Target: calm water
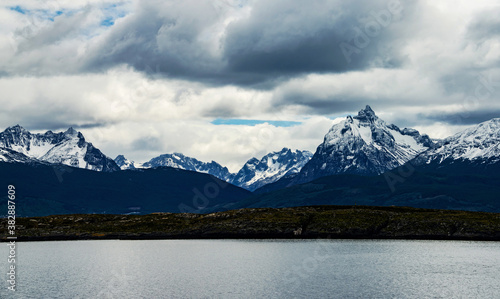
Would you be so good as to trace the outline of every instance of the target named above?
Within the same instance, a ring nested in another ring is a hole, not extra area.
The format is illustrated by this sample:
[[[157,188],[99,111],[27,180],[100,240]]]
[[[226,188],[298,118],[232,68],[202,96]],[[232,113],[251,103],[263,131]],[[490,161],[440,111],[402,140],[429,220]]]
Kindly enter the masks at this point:
[[[1,244],[0,257],[3,276],[0,298],[500,298],[500,242],[426,241],[380,241],[350,240],[298,241],[256,240],[185,240],[111,241],[77,241],[18,243],[17,254],[17,290],[15,294],[7,290],[7,266],[8,246]]]

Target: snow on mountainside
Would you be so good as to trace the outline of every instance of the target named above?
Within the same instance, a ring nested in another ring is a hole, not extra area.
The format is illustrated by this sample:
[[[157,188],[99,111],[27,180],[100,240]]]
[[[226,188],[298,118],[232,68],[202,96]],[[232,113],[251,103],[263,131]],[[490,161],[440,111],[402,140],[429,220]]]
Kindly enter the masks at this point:
[[[312,153],[308,151],[292,150],[285,148],[278,152],[273,152],[266,155],[260,160],[253,158],[247,161],[246,163],[236,175],[231,182],[233,184],[252,191],[267,184],[275,182],[283,177],[298,173],[301,169],[312,157]]]
[[[495,118],[458,133],[441,141],[436,148],[431,149],[419,155],[415,160],[417,164],[428,164],[432,162],[441,163],[445,161],[464,160],[493,163],[500,162],[500,118]]]
[[[21,153],[5,148],[0,148],[0,162],[10,162],[8,163],[17,162],[26,163],[34,161],[34,159],[32,159]]]
[[[164,154],[154,158],[147,162],[140,165],[136,165],[133,167],[140,168],[153,168],[162,166],[166,166],[176,168],[210,174],[222,180],[226,181],[230,181],[234,175],[226,168],[214,161],[208,163],[197,160],[197,159],[186,156],[180,153],[175,153],[171,154]]]
[[[137,164],[133,161],[131,161],[126,158],[122,155],[118,155],[114,160],[117,165],[123,170],[134,169],[140,168],[143,166]]]
[[[147,162],[143,163],[138,163],[129,160],[122,155],[118,155],[115,159],[115,161],[122,170],[133,169],[155,168],[158,167],[169,167],[176,168],[210,174],[220,179],[228,182],[233,178],[234,174],[230,173],[228,169],[213,161],[209,163],[203,162],[193,158],[184,155],[180,153],[175,153],[171,154],[164,154],[154,158]]]
[[[24,155],[30,158],[55,164],[62,164],[70,166],[98,171],[115,171],[120,169],[113,160],[107,157],[90,143],[86,142],[82,134],[71,128],[64,132],[56,133],[49,131],[43,134],[33,134],[18,125],[8,128],[4,131],[0,133],[0,147],[8,149]]]
[[[253,158],[247,161],[245,165],[235,174],[230,172],[227,168],[222,166],[214,161],[206,163],[179,153],[161,155],[150,160],[144,163],[138,163],[128,160],[122,155],[116,156],[115,161],[122,170],[130,169],[153,168],[165,166],[200,172],[209,174],[235,185],[252,191],[266,184],[274,182],[281,178],[289,175],[298,173],[303,166],[313,155],[309,151],[292,150],[285,148],[281,151],[268,154],[260,160]]]
[[[421,135],[414,129],[401,129],[378,118],[369,105],[363,110],[359,111],[356,117],[347,116],[344,121],[333,126],[326,135],[323,143],[319,145],[312,159],[304,166],[299,174],[291,183],[296,184],[309,181],[323,176],[346,173],[348,174],[375,175],[402,165],[410,160],[420,153],[434,146],[433,141],[426,135]]]

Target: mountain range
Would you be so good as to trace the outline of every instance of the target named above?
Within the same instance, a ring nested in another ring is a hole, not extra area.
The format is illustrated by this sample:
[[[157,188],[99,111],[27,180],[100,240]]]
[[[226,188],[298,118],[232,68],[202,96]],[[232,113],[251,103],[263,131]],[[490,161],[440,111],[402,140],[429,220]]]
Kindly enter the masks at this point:
[[[226,167],[221,166],[220,164],[214,161],[208,163],[197,160],[197,159],[186,156],[180,153],[174,153],[172,154],[164,154],[143,163],[138,163],[126,159],[123,155],[119,155],[114,159],[117,164],[122,170],[131,169],[144,169],[160,167],[170,167],[210,174],[225,181],[230,181],[233,176]]]
[[[20,126],[16,125],[8,128],[4,131],[0,133],[0,148],[2,155],[10,150],[10,159],[6,154],[1,159],[7,162],[25,162],[29,160],[42,161],[53,164],[61,164],[73,167],[105,172],[116,171],[120,169],[112,159],[106,156],[98,149],[93,146],[92,143],[87,142],[82,134],[71,128],[64,132],[56,133],[49,131],[43,134],[34,134],[26,130]],[[24,157],[18,155],[20,154],[24,155]],[[15,157],[11,156],[15,153]]]
[[[73,167],[106,172],[122,170],[132,170],[162,167],[169,167],[209,174],[225,181],[252,191],[266,184],[274,182],[283,177],[298,172],[303,165],[311,158],[312,153],[306,151],[292,150],[285,148],[278,152],[269,153],[260,160],[253,158],[248,161],[238,173],[232,173],[225,167],[214,161],[208,162],[203,162],[191,157],[186,156],[180,153],[164,154],[143,163],[138,163],[128,160],[122,155],[118,155],[114,160],[108,157],[90,143],[85,141],[83,134],[71,128],[64,132],[55,133],[51,131],[41,134],[34,134],[17,125],[0,132],[0,161],[7,162],[43,162],[57,165],[61,164]]]
[[[500,162],[500,118],[496,118],[489,121],[484,122],[460,132],[441,141],[431,149],[418,155],[414,162],[416,164],[429,164],[433,163],[442,164],[450,163],[454,161],[472,161],[481,164],[492,164]]]
[[[369,105],[360,111],[357,116],[347,116],[345,120],[333,126],[325,136],[322,144],[318,146],[312,158],[300,171],[296,176],[283,178],[277,183],[272,186],[267,186],[264,190],[269,191],[275,188],[281,188],[311,181],[318,178],[331,175],[340,174],[377,175],[405,164],[419,154],[436,146],[429,136],[420,134],[417,130],[409,128],[401,129],[393,124],[389,124],[378,118]]]
[[[177,153],[161,155],[143,163],[135,163],[120,155],[113,160],[85,140],[82,134],[71,128],[64,132],[56,133],[49,131],[42,134],[33,134],[19,126],[11,127],[0,133],[0,170],[18,168],[28,169],[60,164],[85,169],[91,173],[133,173],[138,176],[153,176],[159,173],[154,169],[173,168],[188,171],[186,177],[200,173],[208,174],[221,180],[254,192],[255,197],[236,190],[231,194],[240,194],[232,199],[225,198],[223,206],[214,199],[204,211],[216,211],[224,208],[259,207],[278,207],[314,204],[339,204],[406,205],[418,207],[435,207],[492,211],[500,211],[500,206],[496,201],[500,190],[494,186],[500,185],[500,119],[496,118],[477,125],[442,140],[434,140],[412,128],[402,129],[393,124],[388,124],[377,116],[369,105],[353,116],[348,116],[342,121],[332,126],[314,153],[286,148],[266,155],[260,159],[250,158],[237,173],[232,173],[225,167],[214,161],[208,163]],[[113,176],[99,176],[105,181]],[[91,177],[93,182],[95,174],[85,174]]]
[[[255,158],[248,160],[238,173],[234,176],[230,182],[235,185],[253,191],[263,186],[277,181],[280,179],[296,175],[301,170],[303,166],[307,164],[312,157],[312,153],[308,151],[292,150],[285,148],[278,152],[273,152],[266,155],[259,160]]]
[[[388,125],[377,117],[371,108],[367,106],[354,117],[349,116],[342,122],[333,126],[324,138],[324,142],[319,145],[313,157],[301,170],[296,176],[282,178],[274,183],[268,184],[254,191],[261,194],[312,181],[316,179],[333,175],[350,174],[369,176],[384,174],[386,178],[392,174],[392,170],[407,168],[412,173],[415,167],[435,172],[460,174],[464,175],[476,173],[480,175],[496,176],[500,163],[500,118],[495,118],[472,127],[442,140],[435,141],[413,129],[400,129],[394,125]]]
[[[282,178],[298,173],[303,166],[311,159],[312,153],[308,151],[292,150],[284,148],[278,152],[272,152],[266,155],[259,160],[255,158],[249,159],[237,173],[232,173],[225,167],[214,161],[208,163],[200,161],[194,158],[188,157],[180,153],[168,154],[161,155],[150,160],[144,163],[138,163],[128,160],[122,155],[116,156],[115,161],[119,167],[124,170],[129,169],[143,169],[161,167],[170,167],[210,174],[220,179],[248,190],[252,191],[267,184],[272,183]]]
[[[9,162],[22,162],[37,161],[99,171],[114,171],[132,169],[143,169],[161,167],[170,167],[210,174],[225,181],[252,191],[273,183],[281,187],[295,185],[326,176],[339,174],[378,175],[401,166],[415,158],[413,164],[445,163],[456,160],[465,159],[469,160],[488,159],[490,164],[500,161],[499,119],[493,119],[442,140],[434,141],[428,136],[410,128],[401,129],[393,124],[388,124],[377,116],[368,105],[355,116],[348,116],[342,121],[332,126],[314,153],[284,148],[280,151],[269,153],[260,159],[250,158],[237,173],[232,173],[225,167],[214,161],[204,162],[180,153],[164,154],[141,163],[133,162],[120,155],[113,159],[109,158],[85,139],[82,133],[70,128],[64,132],[55,133],[51,131],[41,134],[34,134],[17,125],[9,128],[0,133],[0,161]]]

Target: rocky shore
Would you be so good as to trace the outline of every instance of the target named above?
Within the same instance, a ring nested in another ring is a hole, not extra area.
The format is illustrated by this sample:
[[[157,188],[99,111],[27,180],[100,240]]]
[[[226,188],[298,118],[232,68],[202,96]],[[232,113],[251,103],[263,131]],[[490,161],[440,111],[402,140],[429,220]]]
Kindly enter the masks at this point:
[[[421,209],[401,207],[339,206],[309,206],[311,207],[245,209],[206,214],[170,213],[156,213],[145,215],[84,214],[21,218],[16,218],[17,241],[68,240],[103,239],[218,239],[222,238],[245,239],[295,239],[321,238],[366,239],[424,239],[447,240],[483,240],[500,241],[500,214],[493,213]],[[0,236],[2,241],[7,241],[7,235],[5,230]],[[0,225],[7,228],[7,219],[3,218]]]

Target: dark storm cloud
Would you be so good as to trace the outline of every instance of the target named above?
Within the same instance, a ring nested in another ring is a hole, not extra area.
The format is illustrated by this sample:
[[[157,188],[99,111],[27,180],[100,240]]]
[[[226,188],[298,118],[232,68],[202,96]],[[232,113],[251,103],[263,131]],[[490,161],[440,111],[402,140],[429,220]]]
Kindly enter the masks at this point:
[[[327,115],[347,113],[359,110],[369,104],[371,103],[365,99],[345,98],[335,98],[337,97],[325,98],[316,97],[306,94],[294,94],[290,93],[284,97],[281,101],[275,103],[277,107],[282,106],[297,105],[302,106],[307,114],[322,115]]]
[[[214,60],[201,45],[196,42],[201,31],[215,22],[217,16],[209,2],[187,1],[168,3],[161,1],[142,1],[136,6],[136,11],[123,22],[115,24],[108,36],[94,49],[87,66],[88,70],[105,70],[118,64],[127,64],[142,72],[164,74],[182,78],[192,76],[204,77],[215,68]]]
[[[473,125],[496,118],[500,118],[500,109],[496,108],[497,109],[485,110],[464,111],[456,113],[450,113],[428,114],[420,114],[419,117],[426,120],[435,121],[446,123],[452,125]]]
[[[244,85],[258,85],[262,88],[269,88],[288,78],[311,72],[322,73],[336,73],[375,67],[397,67],[403,60],[398,54],[398,49],[390,46],[396,37],[393,28],[410,8],[395,0],[378,0],[336,1],[316,0],[305,3],[294,1],[276,0],[272,1],[256,1],[253,5],[249,16],[235,20],[222,29],[216,25],[221,22],[222,12],[209,2],[185,1],[166,4],[161,1],[144,1],[139,4],[135,13],[113,27],[111,31],[91,53],[93,53],[86,65],[87,71],[101,71],[120,64],[125,64],[144,72],[219,85],[229,84]]]
[[[257,2],[253,8],[251,17],[231,25],[228,29],[228,38],[226,39],[225,50],[229,70],[239,73],[249,72],[292,75],[311,72],[340,72],[363,69],[371,66],[378,54],[377,44],[376,40],[385,39],[389,33],[388,26],[402,15],[402,5],[397,2],[389,9],[387,5],[388,1],[352,1],[348,3],[339,1],[309,1],[307,5],[298,2],[280,1]]]
[[[82,124],[74,124],[69,126],[72,127],[75,129],[86,129],[97,128],[101,128],[106,126],[110,124],[108,123],[86,123]]]

